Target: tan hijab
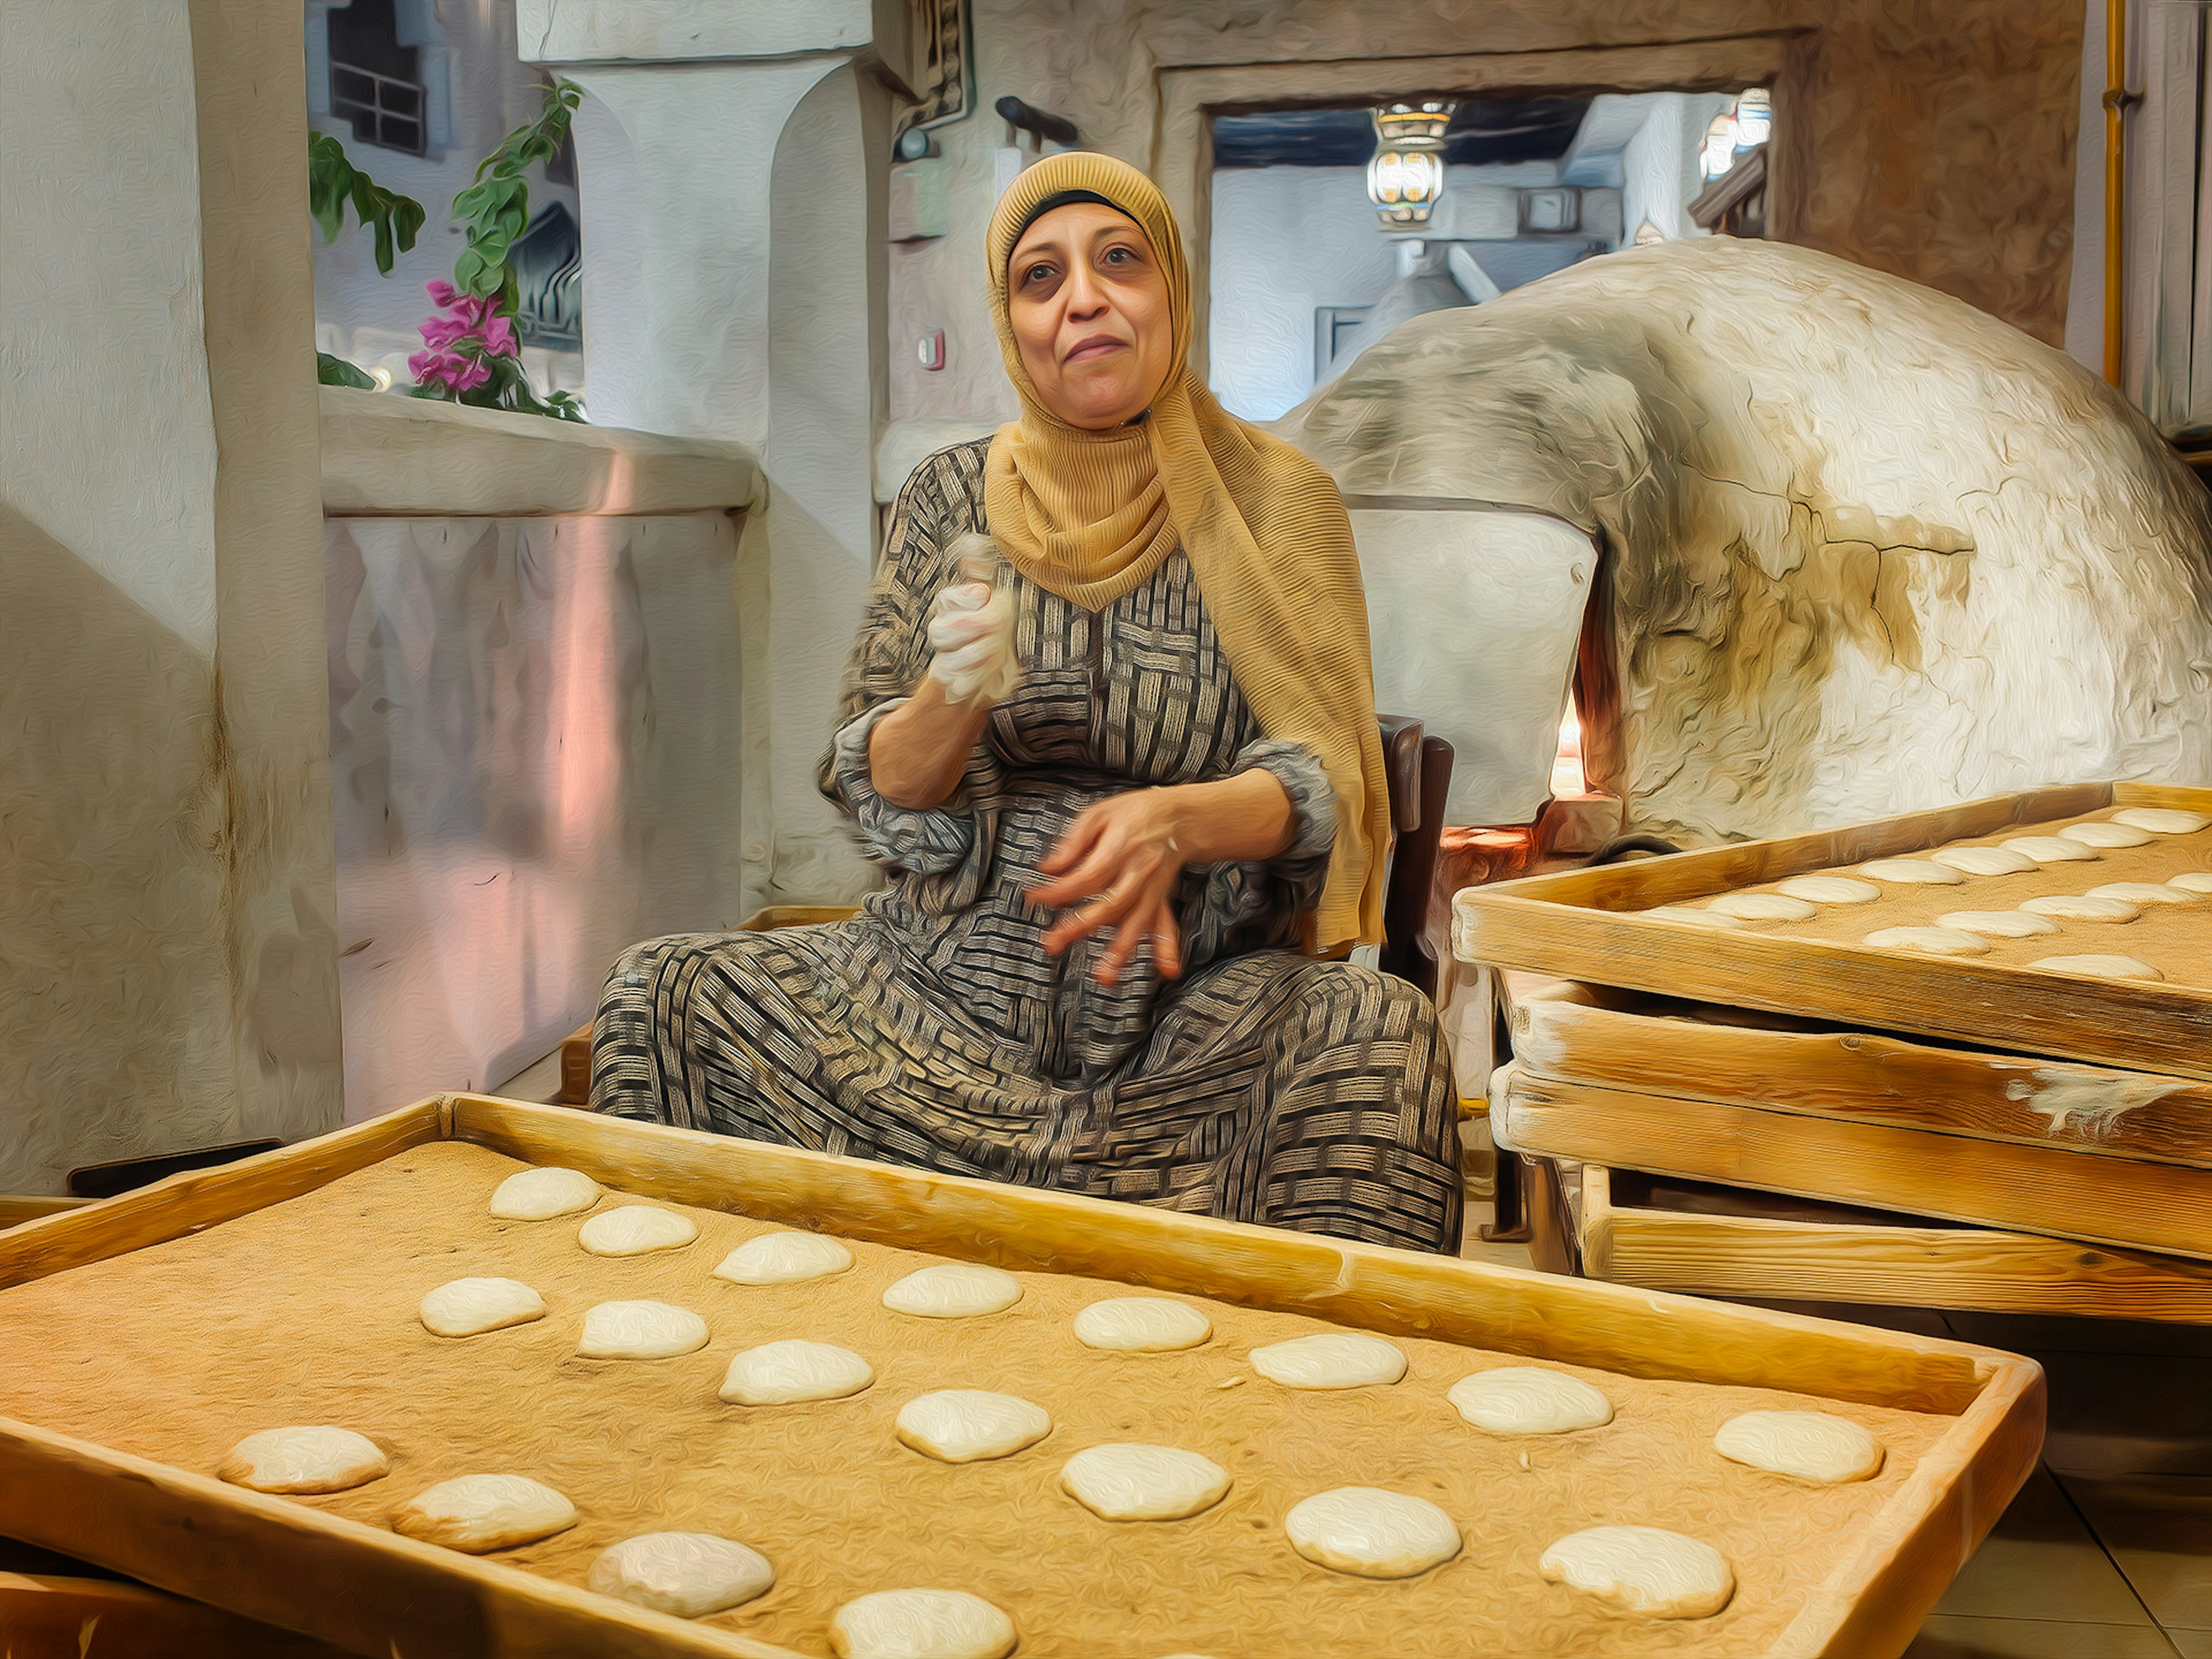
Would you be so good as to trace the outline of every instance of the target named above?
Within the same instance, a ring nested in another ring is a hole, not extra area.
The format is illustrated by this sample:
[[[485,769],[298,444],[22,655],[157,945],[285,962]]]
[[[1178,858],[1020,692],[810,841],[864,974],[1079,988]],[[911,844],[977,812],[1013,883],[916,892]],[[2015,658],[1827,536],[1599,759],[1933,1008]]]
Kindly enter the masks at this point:
[[[1031,580],[1069,602],[1096,611],[1145,582],[1178,544],[1190,562],[1237,684],[1267,735],[1305,745],[1322,761],[1337,799],[1338,832],[1311,942],[1321,951],[1382,939],[1383,855],[1390,836],[1387,788],[1375,708],[1364,588],[1346,511],[1330,475],[1295,448],[1227,413],[1186,364],[1191,320],[1188,267],[1173,214],[1158,188],[1136,168],[1100,154],[1069,151],[1028,167],[999,201],[987,245],[994,315],[1007,372],[1022,400],[1023,416],[994,434],[986,471],[986,507],[990,532],[1006,559]],[[1141,228],[1167,276],[1173,329],[1170,368],[1143,422],[1100,433],[1064,423],[1043,405],[1024,368],[1008,318],[1008,259],[1038,203],[1069,190],[1094,192]]]

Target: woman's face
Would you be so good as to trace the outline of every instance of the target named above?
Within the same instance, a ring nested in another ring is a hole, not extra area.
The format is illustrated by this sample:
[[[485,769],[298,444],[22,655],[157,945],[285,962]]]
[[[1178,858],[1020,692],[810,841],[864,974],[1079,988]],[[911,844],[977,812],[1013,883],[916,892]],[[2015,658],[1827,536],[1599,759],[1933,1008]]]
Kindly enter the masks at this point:
[[[1073,203],[1045,213],[1024,231],[1008,264],[1008,316],[1024,365],[1042,402],[1057,417],[1078,428],[1104,431],[1144,413],[1159,391],[1170,367],[1172,330],[1167,280],[1143,231],[1126,216],[1099,203]]]

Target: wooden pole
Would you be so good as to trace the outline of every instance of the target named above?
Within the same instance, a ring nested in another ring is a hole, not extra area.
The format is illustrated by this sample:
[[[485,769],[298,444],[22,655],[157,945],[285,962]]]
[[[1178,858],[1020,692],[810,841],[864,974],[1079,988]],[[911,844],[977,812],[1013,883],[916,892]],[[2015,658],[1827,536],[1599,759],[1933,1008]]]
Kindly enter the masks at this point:
[[[2108,383],[2117,387],[2122,380],[2124,302],[2124,110],[2130,100],[2126,92],[2125,33],[2127,0],[2106,0],[2106,86],[2102,100],[2106,113],[2106,162],[2104,246],[2104,374]]]

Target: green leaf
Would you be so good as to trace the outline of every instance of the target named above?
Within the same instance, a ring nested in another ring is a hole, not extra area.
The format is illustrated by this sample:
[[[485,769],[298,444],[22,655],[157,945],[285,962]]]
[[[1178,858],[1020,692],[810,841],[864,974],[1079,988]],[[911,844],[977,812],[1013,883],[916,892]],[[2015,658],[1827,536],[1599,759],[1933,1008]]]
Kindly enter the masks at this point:
[[[378,186],[368,174],[352,167],[339,140],[330,135],[312,131],[309,137],[310,210],[326,241],[334,240],[342,230],[345,208],[349,202],[359,222],[374,229],[375,246],[374,256],[380,272],[389,275],[394,263],[394,243],[401,252],[411,250],[426,216],[421,203]]]
[[[318,351],[317,356],[319,385],[337,386],[375,391],[375,382],[367,373],[350,362],[328,353]]]

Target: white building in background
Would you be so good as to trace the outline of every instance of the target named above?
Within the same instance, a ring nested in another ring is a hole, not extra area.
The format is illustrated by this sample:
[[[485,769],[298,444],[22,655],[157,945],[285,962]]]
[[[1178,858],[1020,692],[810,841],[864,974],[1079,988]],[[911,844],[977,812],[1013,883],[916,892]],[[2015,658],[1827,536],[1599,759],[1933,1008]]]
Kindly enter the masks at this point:
[[[337,242],[325,246],[317,231],[314,264],[317,348],[352,362],[403,392],[411,385],[406,358],[422,349],[418,325],[434,311],[424,288],[432,278],[450,279],[464,234],[450,217],[453,198],[474,181],[477,167],[509,132],[540,113],[545,73],[518,59],[514,0],[307,0],[304,20],[309,127],[340,139],[352,164],[385,188],[421,202],[427,216],[414,250],[399,254],[388,276],[376,269],[373,239],[350,216]],[[574,253],[580,219],[573,159],[563,159],[550,179],[536,166],[528,173],[534,257],[526,254],[523,360],[539,390],[584,391]]]

